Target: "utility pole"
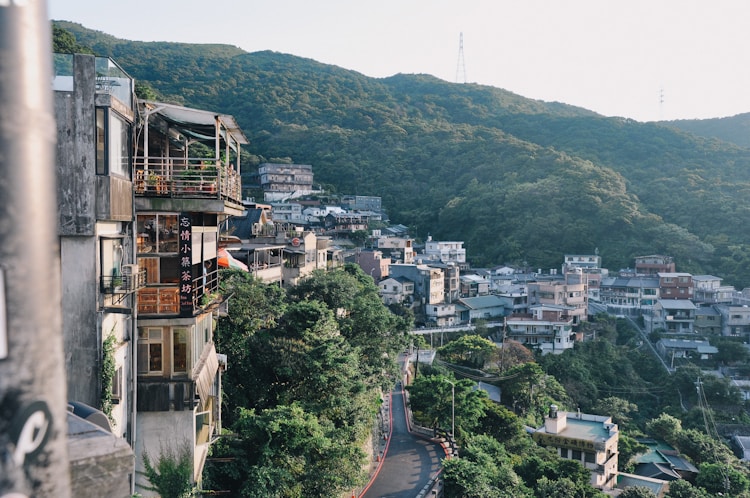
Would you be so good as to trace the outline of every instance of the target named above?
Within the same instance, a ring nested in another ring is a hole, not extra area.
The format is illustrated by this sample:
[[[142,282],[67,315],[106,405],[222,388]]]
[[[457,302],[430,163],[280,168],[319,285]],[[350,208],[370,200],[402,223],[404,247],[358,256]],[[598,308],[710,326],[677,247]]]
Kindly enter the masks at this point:
[[[56,130],[53,108],[50,26],[44,0],[0,0],[0,498],[47,497],[71,497],[67,443],[67,398],[63,358],[60,298],[60,262],[57,233],[55,150]]]

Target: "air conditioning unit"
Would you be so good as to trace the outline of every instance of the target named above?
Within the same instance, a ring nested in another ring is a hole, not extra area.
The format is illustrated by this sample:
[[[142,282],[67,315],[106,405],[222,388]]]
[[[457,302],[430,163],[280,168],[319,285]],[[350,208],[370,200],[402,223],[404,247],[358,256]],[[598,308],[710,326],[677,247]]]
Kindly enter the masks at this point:
[[[122,275],[125,276],[130,276],[137,275],[139,271],[139,266],[136,264],[127,264],[122,266]]]

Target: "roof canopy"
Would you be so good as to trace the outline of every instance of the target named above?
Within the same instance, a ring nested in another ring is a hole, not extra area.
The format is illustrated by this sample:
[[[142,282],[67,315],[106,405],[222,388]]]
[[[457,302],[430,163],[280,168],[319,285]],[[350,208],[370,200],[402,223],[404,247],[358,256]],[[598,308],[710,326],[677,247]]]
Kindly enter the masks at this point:
[[[149,116],[157,115],[169,125],[170,129],[190,139],[205,143],[214,143],[216,139],[216,128],[218,119],[220,136],[231,147],[236,150],[236,144],[249,144],[248,139],[237,123],[234,117],[230,115],[201,110],[153,101],[141,101],[142,108],[141,112]]]

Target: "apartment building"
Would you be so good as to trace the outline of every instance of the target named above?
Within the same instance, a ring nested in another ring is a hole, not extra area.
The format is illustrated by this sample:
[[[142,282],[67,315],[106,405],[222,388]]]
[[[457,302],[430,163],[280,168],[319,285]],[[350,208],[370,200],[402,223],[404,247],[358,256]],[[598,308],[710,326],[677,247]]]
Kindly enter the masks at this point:
[[[466,269],[466,250],[463,246],[463,242],[459,241],[434,241],[429,235],[425,243],[424,254],[431,259],[445,263],[456,263],[461,268]]]
[[[635,274],[643,276],[655,276],[659,273],[671,273],[675,272],[675,264],[672,257],[660,255],[650,255],[644,256],[635,257]]]
[[[532,282],[528,283],[527,287],[528,291],[528,303],[529,307],[536,305],[550,305],[566,307],[568,315],[573,319],[573,324],[577,325],[587,320],[588,306],[588,297],[585,283],[578,279],[568,279],[566,275],[566,280],[555,280]]]
[[[132,150],[131,143],[136,117],[134,81],[111,59],[85,55],[55,54],[54,102],[58,136],[56,154],[59,246],[61,259],[62,320],[68,400],[106,411],[112,433],[132,443],[134,439],[135,407],[134,346],[136,293],[145,283],[145,275],[135,264]],[[114,372],[105,372],[104,363],[114,364]]]
[[[642,313],[649,313],[659,297],[659,277],[607,277],[602,279],[600,287],[600,303],[605,305],[609,313],[617,315],[637,316]]]
[[[398,237],[379,237],[377,240],[377,248],[383,251],[384,253],[389,252],[391,259],[395,262],[397,261],[404,264],[414,264],[414,256],[413,239]]]
[[[688,273],[664,272],[659,272],[657,275],[659,279],[659,293],[660,299],[693,299],[693,284],[692,275]]]
[[[537,444],[553,449],[561,457],[579,462],[582,466],[591,472],[591,485],[600,489],[611,489],[616,486],[618,471],[617,472],[619,432],[617,424],[613,423],[611,417],[572,412],[559,411],[555,405],[551,405],[549,412],[545,419],[544,426],[536,430],[532,435]]]
[[[297,193],[310,193],[312,190],[314,176],[311,165],[286,164],[270,163],[263,163],[259,165],[258,171],[261,187],[265,193],[284,193],[288,194]]]
[[[529,307],[529,314],[515,314],[505,318],[506,337],[532,348],[540,350],[544,354],[558,354],[573,347],[576,339],[573,329],[573,318],[568,315],[569,309],[565,307],[550,305],[536,305]]]
[[[373,249],[363,249],[357,251],[354,255],[354,262],[360,266],[365,274],[370,275],[376,283],[388,276],[391,262],[390,258],[384,257],[382,251]]]
[[[221,369],[226,368],[227,358],[217,353],[213,339],[216,320],[226,303],[219,290],[218,265],[219,226],[226,218],[242,214],[240,171],[240,147],[249,142],[231,115],[142,100],[138,105],[140,124],[136,134],[134,201],[136,210],[135,247],[138,269],[146,269],[146,285],[137,295],[137,332],[132,340],[137,346],[137,417],[135,447],[138,470],[142,470],[144,453],[155,459],[163,452],[188,449],[192,463],[192,479],[199,484],[209,445],[221,428]],[[136,490],[144,496],[150,496],[143,473],[137,472]]]
[[[732,302],[732,297],[736,289],[732,286],[726,286],[721,284],[722,278],[709,275],[692,275],[693,289],[693,296],[692,300],[697,304],[717,304],[721,303],[728,304]]]

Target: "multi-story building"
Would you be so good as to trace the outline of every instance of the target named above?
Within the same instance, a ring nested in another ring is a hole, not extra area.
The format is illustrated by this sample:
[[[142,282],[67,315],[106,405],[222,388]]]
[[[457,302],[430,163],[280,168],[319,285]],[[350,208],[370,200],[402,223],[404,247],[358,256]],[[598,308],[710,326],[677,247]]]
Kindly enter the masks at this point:
[[[441,269],[424,265],[391,264],[389,272],[390,276],[395,278],[400,277],[404,277],[415,283],[414,294],[418,304],[421,305],[436,304],[444,302],[444,277]]]
[[[659,278],[659,299],[693,299],[693,286],[692,275],[688,273],[662,272],[657,274]]]
[[[382,210],[382,202],[381,197],[375,196],[347,195],[343,195],[341,198],[341,206],[349,210],[381,212]]]
[[[389,251],[392,261],[397,261],[404,264],[414,264],[414,258],[413,239],[397,237],[381,237],[377,239],[377,248],[384,251]]]
[[[304,225],[307,221],[306,217],[303,213],[302,205],[294,202],[271,202],[271,218],[276,223],[283,223]]]
[[[728,304],[732,302],[732,297],[736,289],[732,286],[725,286],[721,285],[722,278],[709,275],[692,275],[693,288],[693,301],[698,304],[714,304],[723,303]]]
[[[53,83],[58,138],[56,151],[59,243],[61,259],[62,320],[68,400],[108,411],[112,432],[132,444],[134,440],[135,382],[133,365],[135,325],[135,295],[144,282],[144,274],[135,267],[132,149],[131,144],[135,119],[134,81],[110,59],[84,55],[59,55],[55,55],[56,73]],[[103,364],[114,362],[114,376],[109,387],[103,385]]]
[[[659,255],[651,255],[647,256],[635,257],[635,272],[637,275],[650,276],[655,276],[659,273],[671,273],[675,272],[675,264],[672,257]]]
[[[544,354],[552,353],[557,354],[573,347],[576,339],[573,329],[573,319],[568,314],[569,308],[552,305],[538,305],[529,307],[530,314],[514,314],[505,319],[505,336],[510,339],[539,350]]]
[[[227,218],[243,213],[240,184],[240,146],[249,143],[232,116],[162,103],[139,102],[140,128],[137,133],[135,165],[136,251],[138,268],[146,270],[146,287],[137,294],[137,333],[131,342],[137,342],[137,427],[135,445],[138,469],[142,469],[142,455],[147,454],[154,460],[163,452],[187,449],[192,465],[192,479],[199,484],[209,445],[220,428],[221,369],[226,366],[226,357],[217,353],[213,341],[216,318],[222,309],[223,299],[219,292],[218,262],[219,224]],[[137,490],[145,496],[148,492],[142,473],[137,472]]]
[[[744,342],[750,341],[750,307],[743,305],[716,305],[714,308],[721,314],[721,335],[733,337],[742,337]]]
[[[354,262],[360,266],[365,274],[370,275],[376,283],[388,276],[391,262],[390,258],[384,257],[382,251],[372,249],[366,250],[358,250],[354,255]]]
[[[425,243],[424,254],[431,259],[445,263],[456,263],[461,269],[466,269],[466,250],[463,246],[463,242],[457,241],[434,241],[430,235]]]
[[[556,280],[532,282],[528,284],[528,301],[529,307],[536,304],[563,306],[568,310],[568,316],[573,319],[573,324],[577,325],[587,320],[588,305],[586,285],[579,280],[573,279],[571,280]]]
[[[533,432],[533,438],[538,444],[554,449],[560,457],[576,461],[591,472],[591,485],[600,489],[611,489],[615,487],[617,482],[617,473],[619,432],[617,424],[612,423],[612,417],[571,412],[558,411],[557,406],[551,405],[549,413],[545,418],[545,425]]]
[[[696,308],[695,316],[694,329],[695,333],[704,337],[721,335],[722,331],[722,314],[717,310],[716,306],[700,306]]]
[[[460,275],[460,295],[463,297],[473,297],[490,294],[490,281],[477,274]]]
[[[427,323],[433,326],[439,327],[452,326],[457,322],[456,309],[456,303],[444,303],[432,304],[425,306],[425,314]]]
[[[660,329],[667,333],[674,334],[693,334],[697,308],[690,300],[670,299],[663,300],[659,299],[653,307],[651,313],[643,315],[645,327],[648,332],[654,331]]]
[[[414,282],[405,277],[388,277],[379,281],[378,286],[380,290],[379,292],[382,300],[385,305],[396,304],[402,304],[409,307],[414,301]]]
[[[608,270],[601,267],[601,257],[597,254],[592,255],[565,255],[562,270],[563,275],[574,273],[582,274],[582,278],[587,288],[588,300],[596,302],[600,301],[600,288],[601,280],[608,275]]]
[[[311,165],[284,164],[272,163],[263,163],[259,165],[258,171],[261,187],[264,192],[266,201],[279,200],[295,197],[308,194],[313,191],[313,173]]]
[[[642,313],[649,313],[659,297],[659,279],[655,277],[607,277],[602,279],[600,286],[600,303],[605,305],[609,313],[617,315],[636,316]]]

